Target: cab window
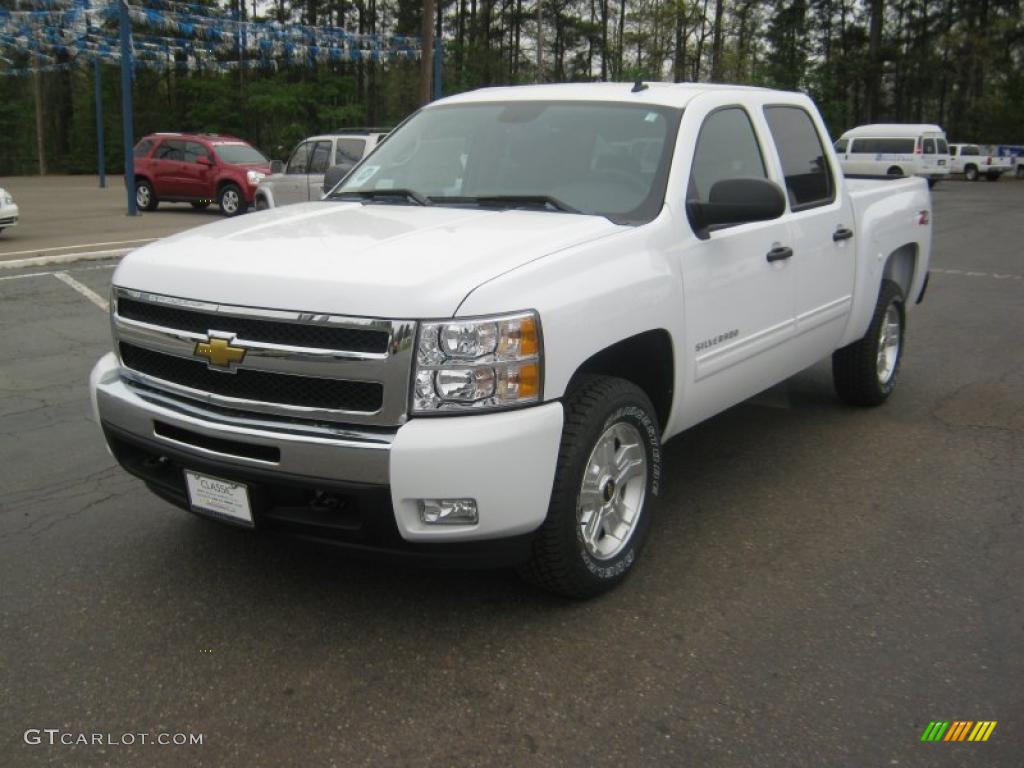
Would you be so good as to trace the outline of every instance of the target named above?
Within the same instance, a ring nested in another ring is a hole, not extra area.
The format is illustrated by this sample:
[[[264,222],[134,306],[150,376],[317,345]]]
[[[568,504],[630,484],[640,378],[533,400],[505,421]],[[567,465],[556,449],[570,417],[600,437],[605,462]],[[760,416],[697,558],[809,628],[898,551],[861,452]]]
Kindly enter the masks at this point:
[[[834,144],[834,148],[837,153],[841,154],[846,152],[848,145],[849,141],[846,139],[838,139]]]
[[[312,148],[312,142],[302,142],[296,147],[288,161],[286,169],[286,174],[304,174],[308,173],[309,156]]]
[[[833,176],[821,140],[810,116],[803,108],[791,106],[769,106],[763,110],[781,161],[791,209],[798,210],[830,203],[835,197]]]
[[[925,138],[922,143],[923,145],[923,154],[930,155],[936,153],[936,143],[934,139],[930,138]]]
[[[716,182],[727,179],[746,177],[767,178],[766,166],[750,119],[746,111],[737,106],[722,108],[712,113],[705,119],[696,144],[687,193],[687,201],[709,203],[710,190]]]

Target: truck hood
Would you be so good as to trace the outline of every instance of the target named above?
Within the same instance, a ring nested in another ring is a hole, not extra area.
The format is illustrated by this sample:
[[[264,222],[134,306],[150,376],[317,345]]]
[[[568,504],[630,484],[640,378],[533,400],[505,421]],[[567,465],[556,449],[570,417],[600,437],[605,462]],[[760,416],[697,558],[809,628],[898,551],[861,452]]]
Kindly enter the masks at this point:
[[[338,202],[317,202],[283,207],[218,222],[157,241],[126,255],[113,276],[115,286],[209,302],[319,313],[402,319],[451,316],[468,293],[488,280],[555,251],[610,235],[624,228],[602,217],[540,211],[475,209]]]

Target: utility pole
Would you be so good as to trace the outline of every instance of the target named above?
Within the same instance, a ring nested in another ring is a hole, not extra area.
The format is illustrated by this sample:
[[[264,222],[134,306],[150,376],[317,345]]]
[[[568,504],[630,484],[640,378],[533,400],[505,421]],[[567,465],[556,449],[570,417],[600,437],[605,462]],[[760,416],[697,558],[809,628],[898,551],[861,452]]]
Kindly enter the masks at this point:
[[[40,82],[39,63],[39,59],[37,55],[36,64],[32,74],[35,108],[35,119],[38,169],[39,175],[46,175],[47,171],[45,154],[44,141],[41,86]]]
[[[423,7],[421,31],[421,53],[420,104],[425,105],[431,101],[432,93],[432,77],[434,65],[433,59],[434,45],[434,0],[424,0]]]
[[[93,59],[94,71],[95,110],[97,141],[97,170],[100,188],[106,188],[105,151],[104,122],[101,75],[101,62],[98,55]]]
[[[119,23],[121,67],[122,113],[122,127],[124,151],[124,170],[127,199],[127,216],[138,216],[138,210],[135,192],[134,165],[133,107],[132,98],[133,63],[132,32],[127,0],[119,0]]]
[[[537,29],[536,52],[536,71],[537,69],[536,80],[538,84],[544,82],[542,63],[543,33],[543,0],[538,0],[537,5]]]

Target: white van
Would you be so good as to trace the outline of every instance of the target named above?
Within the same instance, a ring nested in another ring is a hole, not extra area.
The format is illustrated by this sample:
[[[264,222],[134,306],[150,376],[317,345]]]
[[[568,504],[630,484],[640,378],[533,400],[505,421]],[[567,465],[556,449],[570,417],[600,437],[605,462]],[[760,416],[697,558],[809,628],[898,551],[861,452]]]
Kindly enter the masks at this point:
[[[944,132],[939,126],[930,124],[872,124],[857,127],[843,133],[834,146],[844,172],[848,174],[878,176],[921,176],[928,179],[929,187],[949,176],[950,158],[947,140]]]

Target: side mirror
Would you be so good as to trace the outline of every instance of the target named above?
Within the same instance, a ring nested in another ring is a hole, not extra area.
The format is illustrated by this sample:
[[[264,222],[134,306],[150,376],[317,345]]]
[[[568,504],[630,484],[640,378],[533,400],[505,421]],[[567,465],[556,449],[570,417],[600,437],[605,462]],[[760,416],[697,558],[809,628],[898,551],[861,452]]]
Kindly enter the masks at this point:
[[[784,213],[786,208],[785,192],[775,182],[761,178],[735,178],[720,180],[711,187],[708,202],[691,201],[687,205],[688,216],[695,231],[701,239],[706,239],[712,230],[746,223],[776,219]]]
[[[336,185],[351,171],[354,165],[352,164],[343,163],[330,168],[325,172],[322,190],[325,195]]]
[[[201,165],[209,167],[213,165],[213,163],[209,156],[205,155],[198,155],[196,158],[196,162]]]
[[[284,168],[282,161],[278,160],[273,160],[270,164],[270,170],[272,174],[279,174],[283,172]]]

